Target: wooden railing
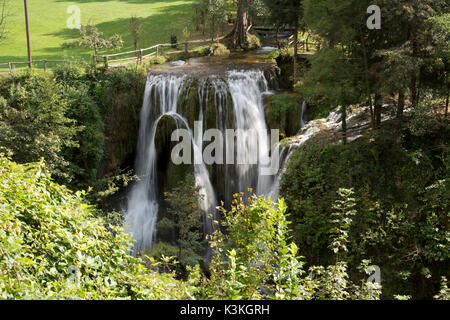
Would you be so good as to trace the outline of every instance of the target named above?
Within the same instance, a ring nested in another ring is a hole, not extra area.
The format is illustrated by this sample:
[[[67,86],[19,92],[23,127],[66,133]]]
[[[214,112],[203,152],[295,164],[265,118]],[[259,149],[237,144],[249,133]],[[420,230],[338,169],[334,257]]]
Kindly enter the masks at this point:
[[[25,61],[27,62],[14,62],[0,63],[0,66],[8,66],[10,74],[13,75],[14,73],[14,65],[27,65],[37,63],[43,63],[44,71],[47,71],[47,64],[50,63],[68,63],[68,61],[66,60],[56,60],[46,59],[42,59],[40,60],[32,60],[31,62]]]
[[[314,47],[315,46],[317,50],[319,48],[319,44],[315,43],[309,41],[309,39],[299,39],[297,43],[298,43],[298,50],[300,50],[304,52],[308,52],[310,51],[310,47]],[[290,36],[289,39],[288,45],[290,46],[294,45],[294,42],[293,37],[295,36]]]
[[[102,55],[93,56],[94,62],[96,64],[100,62],[104,63],[105,68],[108,68],[110,63],[130,61],[134,60],[138,63],[143,63],[144,59],[152,57],[156,57],[160,56],[162,52],[161,53],[162,48],[167,47],[175,47],[180,44],[184,45],[185,52],[189,52],[188,51],[189,42],[183,42],[185,43],[169,44],[158,44],[148,48],[112,54]],[[133,54],[133,56],[126,57],[122,58],[116,58],[118,57],[128,55],[130,55]],[[152,50],[154,52],[148,52]]]
[[[148,48],[141,49],[104,55],[92,55],[95,66],[98,62],[103,62],[106,68],[108,68],[109,63],[131,61],[135,60],[136,62],[141,63],[147,58],[154,56],[156,57],[160,56],[164,47],[171,47],[180,45],[184,45],[185,52],[188,52],[189,41],[184,43],[170,44],[158,44]],[[41,60],[34,60],[30,62],[26,61],[18,62],[12,62],[0,63],[0,67],[3,66],[8,66],[10,75],[14,75],[14,65],[26,65],[39,63],[43,63],[44,71],[47,71],[48,63],[70,63],[66,60],[39,59]],[[134,55],[129,57],[121,57],[127,55]]]

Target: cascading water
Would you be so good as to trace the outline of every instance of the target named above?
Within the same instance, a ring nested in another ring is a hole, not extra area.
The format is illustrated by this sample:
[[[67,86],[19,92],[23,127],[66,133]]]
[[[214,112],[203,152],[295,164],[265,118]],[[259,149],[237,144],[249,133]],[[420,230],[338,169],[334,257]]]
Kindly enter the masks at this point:
[[[185,118],[177,112],[178,103],[181,92],[187,83],[185,77],[167,76],[160,75],[156,76],[149,75],[146,87],[143,107],[140,118],[140,129],[138,141],[136,168],[140,180],[133,188],[129,196],[127,212],[125,221],[126,231],[131,234],[136,242],[133,249],[135,253],[151,247],[155,234],[159,208],[157,191],[157,170],[155,140],[158,125],[163,117],[168,116],[174,119],[178,128],[183,127],[189,130],[191,136],[195,158],[200,157],[201,147],[194,137]],[[203,163],[194,165],[196,182],[200,189],[200,193],[203,197],[201,208],[206,212],[215,207],[216,201],[213,188],[209,179],[207,168]],[[206,232],[210,232],[209,223],[205,223]]]
[[[135,253],[145,248],[151,247],[155,232],[159,205],[157,199],[156,160],[155,137],[158,123],[162,116],[168,113],[175,113],[179,95],[185,78],[154,76],[149,76],[147,82],[144,99],[144,102],[140,117],[140,127],[137,151],[136,170],[140,180],[133,188],[129,196],[125,225],[127,232],[131,233],[136,241],[134,248]]]
[[[128,200],[128,208],[126,216],[126,231],[132,234],[135,241],[134,253],[151,247],[155,236],[159,210],[158,197],[157,165],[155,140],[159,122],[167,116],[175,121],[177,128],[183,128],[189,131],[194,153],[194,165],[195,179],[202,196],[201,207],[204,212],[204,232],[209,235],[212,231],[212,222],[206,217],[210,213],[214,214],[217,204],[215,188],[211,182],[210,173],[202,158],[203,147],[201,138],[204,129],[208,129],[206,123],[205,115],[210,108],[216,108],[216,128],[225,134],[228,129],[235,129],[238,135],[232,152],[238,151],[235,165],[219,164],[216,168],[223,179],[216,181],[216,190],[219,186],[223,192],[224,201],[228,201],[233,193],[244,192],[249,188],[254,189],[258,195],[269,195],[276,176],[261,175],[263,163],[259,161],[262,154],[269,158],[271,147],[271,142],[264,112],[263,94],[268,92],[268,83],[262,71],[229,71],[224,79],[214,76],[198,81],[199,110],[197,126],[193,133],[186,118],[179,109],[182,93],[186,91],[188,97],[191,84],[191,80],[184,76],[164,75],[149,75],[146,88],[143,107],[140,118],[140,127],[136,166],[140,181],[132,188]],[[229,111],[233,112],[231,125],[229,120]],[[232,109],[227,108],[232,101]],[[229,152],[226,144],[225,149]]]
[[[269,135],[264,112],[263,93],[268,92],[268,84],[262,71],[231,71],[228,75],[228,81],[229,91],[233,99],[234,117],[234,125],[240,137],[237,141],[236,149],[242,156],[241,162],[237,164],[239,187],[239,191],[245,191],[249,188],[253,188],[258,195],[265,195],[270,187],[273,177],[262,174],[262,168],[261,157],[265,156],[269,157],[271,148]]]

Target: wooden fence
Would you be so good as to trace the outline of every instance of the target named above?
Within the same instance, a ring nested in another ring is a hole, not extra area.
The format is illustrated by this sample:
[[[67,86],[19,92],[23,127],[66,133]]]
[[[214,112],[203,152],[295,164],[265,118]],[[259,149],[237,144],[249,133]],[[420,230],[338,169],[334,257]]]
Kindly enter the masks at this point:
[[[304,52],[309,52],[311,47],[316,47],[316,50],[320,49],[320,44],[314,43],[309,41],[309,39],[299,39],[297,43],[298,43],[298,50],[300,50]],[[294,44],[294,39],[293,41],[294,36],[290,36],[289,39],[288,45],[291,46],[295,45]]]
[[[10,74],[13,75],[14,73],[14,66],[17,65],[28,65],[36,63],[43,63],[44,71],[47,71],[47,64],[50,63],[68,63],[68,61],[66,60],[54,60],[46,59],[43,59],[39,60],[32,60],[31,62],[25,61],[27,62],[14,62],[0,63],[0,66],[8,66]]]
[[[96,64],[100,62],[103,62],[105,68],[108,68],[110,63],[123,62],[130,61],[134,61],[138,63],[143,63],[144,59],[152,57],[159,57],[162,53],[162,49],[165,47],[178,47],[179,43],[175,44],[158,44],[154,46],[148,48],[112,54],[102,55],[93,56],[94,62]],[[180,43],[185,46],[184,47],[185,52],[188,52],[189,41],[184,43]],[[130,57],[121,57],[128,55]]]
[[[171,47],[180,45],[180,43],[176,44],[158,44],[154,46],[148,48],[130,51],[111,54],[103,55],[94,55],[92,56],[94,64],[103,62],[105,67],[108,68],[109,63],[132,61],[134,60],[138,63],[142,63],[144,59],[149,58],[153,56],[156,57],[160,56],[164,47]],[[48,63],[69,63],[69,60],[61,60],[41,59],[39,60],[33,60],[30,62],[27,61],[23,62],[12,62],[0,63],[0,66],[8,66],[10,75],[14,75],[14,65],[27,65],[39,63],[43,63],[44,71],[47,71]],[[189,52],[188,51],[189,42],[184,42],[186,43],[181,43],[184,47],[185,52]],[[130,57],[122,57],[128,55]]]

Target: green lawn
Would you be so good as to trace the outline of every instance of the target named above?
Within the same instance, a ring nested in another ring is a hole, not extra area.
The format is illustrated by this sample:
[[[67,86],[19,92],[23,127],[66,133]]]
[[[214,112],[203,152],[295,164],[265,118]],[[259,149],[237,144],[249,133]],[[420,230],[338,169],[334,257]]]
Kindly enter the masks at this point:
[[[31,44],[33,59],[57,59],[77,57],[89,59],[91,51],[83,49],[61,49],[61,43],[75,39],[79,31],[67,29],[67,19],[71,16],[67,12],[67,8],[71,5],[78,5],[81,11],[81,24],[93,23],[106,35],[120,34],[124,41],[124,47],[119,51],[126,51],[134,49],[129,29],[129,20],[132,15],[138,16],[143,24],[143,36],[139,47],[148,47],[158,43],[169,43],[171,34],[176,34],[180,39],[182,31],[186,26],[192,29],[194,11],[192,8],[193,0],[75,0],[71,1],[61,0],[28,0],[30,24]],[[10,0],[8,10],[10,15],[7,26],[8,38],[0,44],[0,62],[27,61],[27,54],[23,0]]]

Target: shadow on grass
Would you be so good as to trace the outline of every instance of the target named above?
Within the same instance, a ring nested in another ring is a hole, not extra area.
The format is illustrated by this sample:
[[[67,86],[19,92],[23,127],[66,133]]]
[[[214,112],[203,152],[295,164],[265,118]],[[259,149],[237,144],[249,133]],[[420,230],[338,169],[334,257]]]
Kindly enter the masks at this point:
[[[161,8],[159,12],[144,18],[139,19],[142,24],[142,32],[141,41],[138,43],[140,48],[149,47],[159,43],[170,43],[172,33],[177,36],[180,41],[183,29],[192,25],[193,12],[191,12],[191,4],[182,4],[180,5],[173,5]],[[134,49],[133,41],[129,27],[130,18],[123,18],[101,23],[95,25],[106,36],[111,36],[115,34],[121,35],[125,45],[118,51],[126,51]],[[78,30],[63,29],[65,30],[47,34],[48,35],[59,37],[63,39],[67,42],[77,39],[78,34]],[[59,50],[62,54],[63,48],[50,47],[42,50],[51,53],[55,53]],[[102,54],[108,51],[101,51]],[[95,2],[100,0],[91,0]],[[87,0],[79,0],[82,1],[89,1]]]
[[[140,48],[146,48],[159,43],[170,43],[170,38],[172,34],[176,35],[180,42],[182,37],[182,30],[188,26],[192,26],[192,18],[194,14],[191,3],[181,4],[174,4],[167,6],[167,2],[173,2],[177,0],[164,1],[160,0],[119,0],[134,3],[163,3],[166,5],[160,8],[157,12],[144,18],[140,18],[143,28],[141,40],[138,44]],[[102,50],[98,53],[103,54],[128,51],[133,50],[134,46],[131,34],[129,28],[129,18],[122,18],[97,24],[95,25],[107,36],[111,36],[119,33],[124,41],[124,46],[119,50]],[[88,48],[82,48],[64,49],[60,46],[42,48],[40,55],[33,55],[33,60],[40,60],[44,59],[53,60],[74,59],[81,58],[86,61],[91,61],[93,52]],[[78,30],[65,29],[60,31],[46,34],[52,36],[61,37],[61,43],[75,40],[79,34]],[[0,62],[22,62],[28,60],[25,49],[22,55],[8,56],[2,56]],[[79,0],[76,2],[105,2],[111,0]],[[0,69],[8,68],[8,66],[0,66]],[[63,2],[63,0],[57,0]]]
[[[116,1],[129,3],[132,4],[143,4],[141,5],[147,4],[164,3],[173,2],[177,2],[181,0],[116,0]],[[72,0],[69,2],[74,3],[86,3],[105,2],[113,2],[110,0]],[[56,2],[68,2],[68,0],[56,0]]]

